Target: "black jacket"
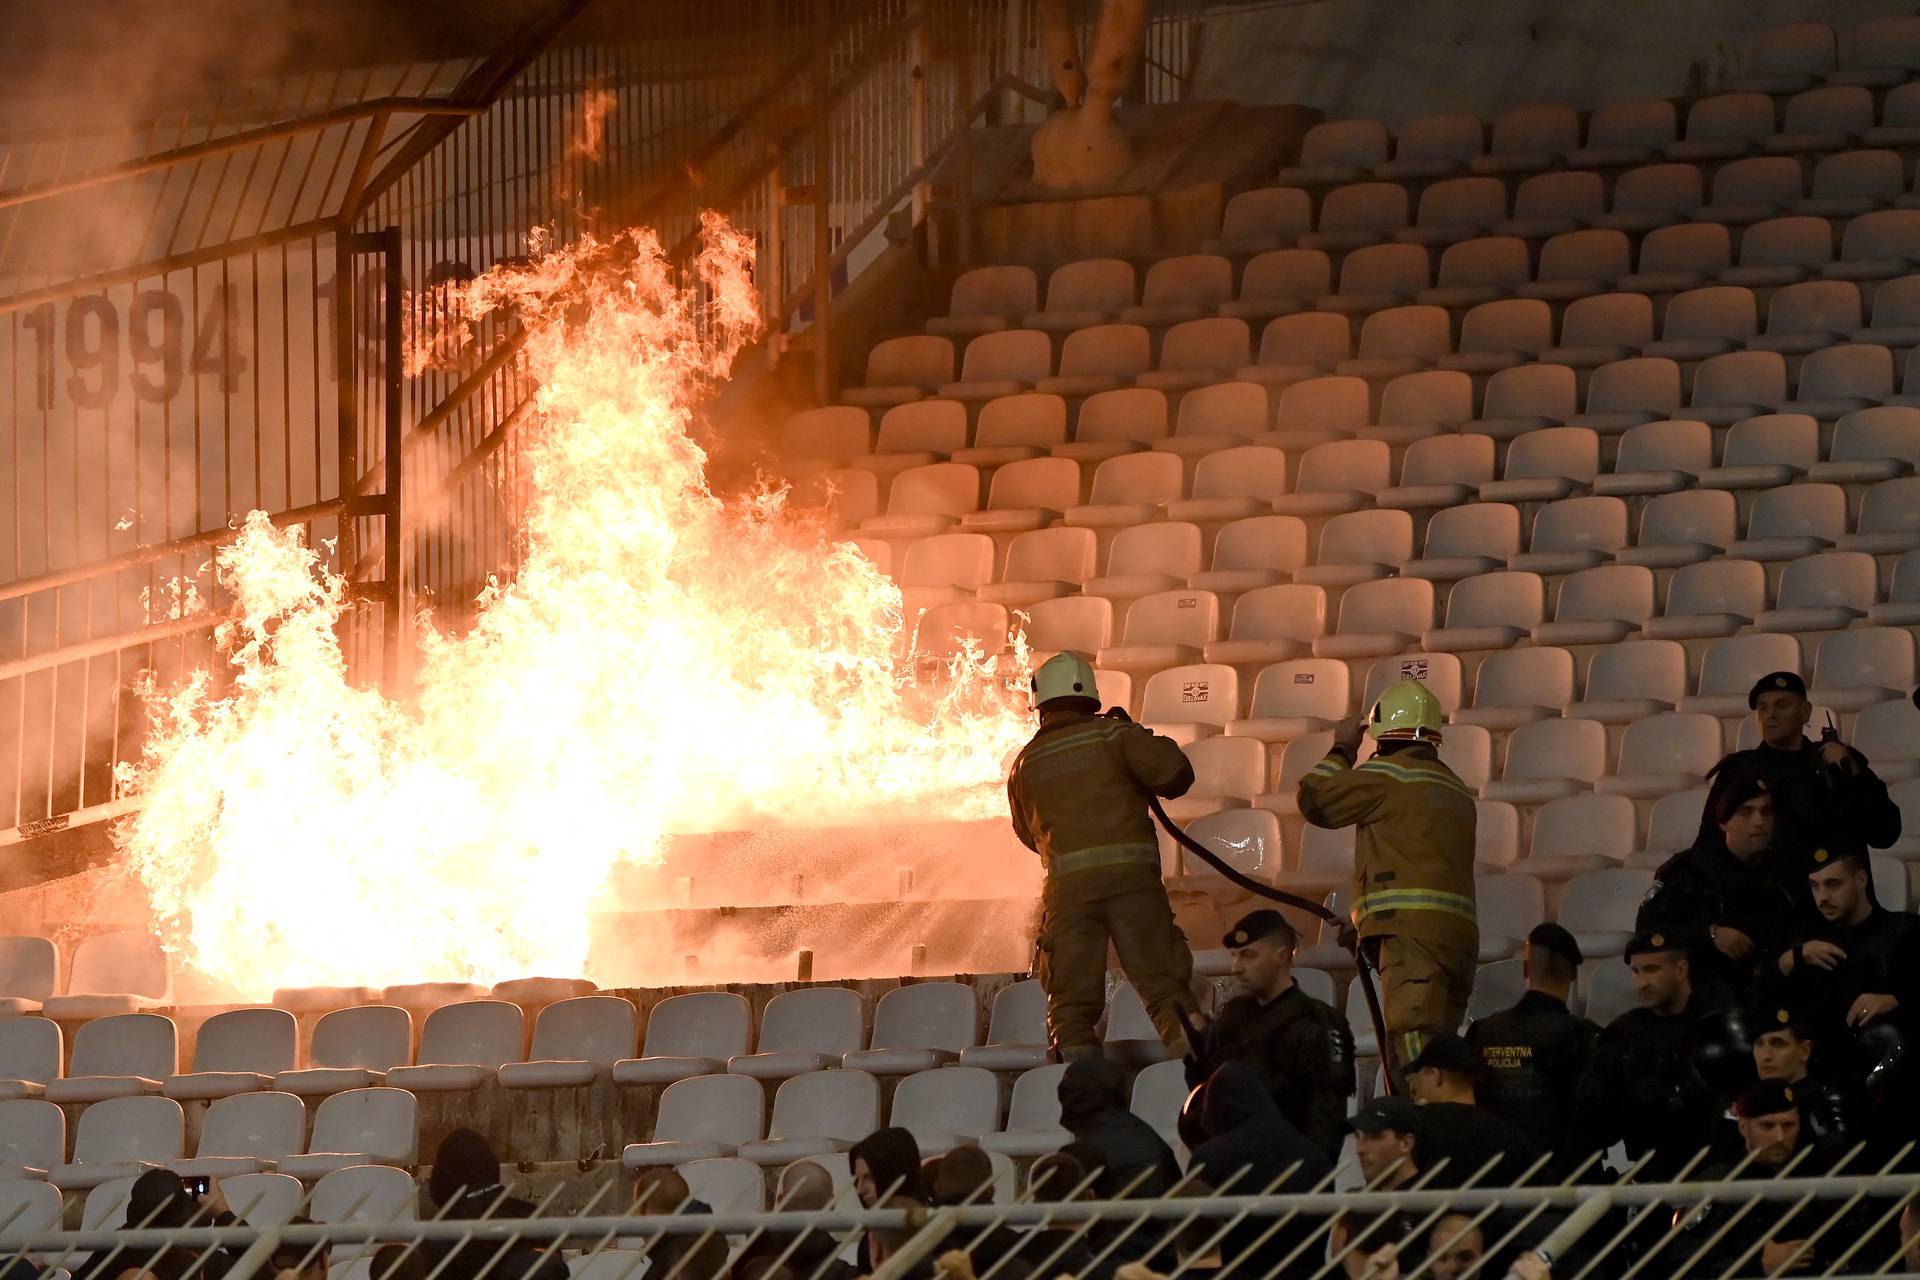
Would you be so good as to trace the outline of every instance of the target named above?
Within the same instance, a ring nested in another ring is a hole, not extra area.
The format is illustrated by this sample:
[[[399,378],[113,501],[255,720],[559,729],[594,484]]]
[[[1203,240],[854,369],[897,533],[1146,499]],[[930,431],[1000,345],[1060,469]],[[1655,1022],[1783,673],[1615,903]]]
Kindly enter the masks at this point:
[[[1784,984],[1788,1001],[1806,1010],[1815,1021],[1816,1043],[1848,1044],[1857,1037],[1846,1025],[1846,1014],[1860,994],[1892,994],[1900,1003],[1891,1020],[1911,1042],[1916,1028],[1920,1028],[1920,916],[1875,907],[1861,925],[1850,927],[1821,920],[1805,929],[1793,940],[1796,947],[1814,939],[1834,943],[1846,953],[1846,959],[1829,971],[1799,960]],[[1850,1080],[1854,1064],[1846,1064]]]
[[[1252,1069],[1290,1125],[1313,1141],[1329,1159],[1337,1159],[1345,1134],[1346,1103],[1355,1089],[1353,1039],[1345,1018],[1295,985],[1265,1004],[1250,994],[1235,996],[1220,1009],[1207,1036],[1208,1063],[1214,1068],[1237,1061]]]
[[[1232,1195],[1309,1192],[1318,1189],[1333,1169],[1323,1152],[1283,1116],[1256,1073],[1247,1064],[1235,1062],[1222,1066],[1208,1081],[1202,1121],[1211,1137],[1192,1152],[1189,1169],[1210,1187]],[[1228,1231],[1220,1246],[1223,1264],[1235,1275],[1268,1276],[1297,1251],[1318,1225],[1300,1214],[1276,1228],[1272,1216],[1250,1215]]]
[[[1636,930],[1643,932],[1663,931],[1692,938],[1695,981],[1713,978],[1725,984],[1743,1003],[1751,996],[1756,980],[1789,944],[1796,929],[1804,927],[1814,914],[1802,857],[1770,849],[1744,860],[1727,850],[1722,833],[1716,828],[1711,837],[1671,857],[1657,870],[1655,885],[1636,913]],[[1736,963],[1713,943],[1710,931],[1715,925],[1737,929],[1752,940],[1755,948],[1746,963]]]
[[[1715,1120],[1720,1111],[1718,1094],[1695,1071],[1690,1051],[1694,1024],[1721,1007],[1719,999],[1698,989],[1679,1015],[1663,1016],[1642,1007],[1616,1018],[1601,1034],[1589,1069],[1577,1090],[1567,1146],[1571,1154],[1580,1158],[1622,1141],[1630,1158],[1656,1153],[1653,1163],[1639,1177],[1639,1181],[1657,1181],[1675,1174],[1713,1141]]]
[[[1529,991],[1512,1007],[1472,1023],[1464,1036],[1483,1061],[1483,1078],[1476,1092],[1480,1106],[1536,1138],[1541,1146],[1558,1152],[1564,1142],[1571,1118],[1575,1092],[1589,1065],[1601,1032],[1595,1023],[1571,1013],[1565,1003],[1541,992]]]
[[[1816,848],[1831,846],[1887,848],[1900,837],[1900,810],[1890,797],[1885,782],[1872,772],[1867,758],[1855,749],[1852,753],[1858,772],[1851,775],[1826,767],[1820,760],[1820,744],[1805,738],[1798,750],[1782,750],[1763,745],[1724,756],[1709,774],[1712,780],[1701,823],[1698,843],[1718,839],[1721,833],[1712,819],[1723,791],[1749,777],[1765,780],[1776,807],[1776,848],[1797,858],[1809,857]]]
[[[1522,1180],[1539,1154],[1535,1143],[1524,1132],[1483,1107],[1464,1103],[1430,1103],[1419,1106],[1414,1158],[1426,1187],[1446,1187],[1511,1185]],[[1540,1181],[1537,1174],[1528,1181]]]

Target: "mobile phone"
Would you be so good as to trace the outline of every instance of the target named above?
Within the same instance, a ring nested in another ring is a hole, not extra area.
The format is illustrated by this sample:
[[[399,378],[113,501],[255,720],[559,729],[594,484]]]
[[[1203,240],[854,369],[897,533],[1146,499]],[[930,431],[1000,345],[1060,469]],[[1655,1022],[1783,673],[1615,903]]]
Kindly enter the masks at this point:
[[[183,1177],[183,1184],[188,1195],[197,1200],[204,1198],[210,1190],[211,1180],[210,1176]]]

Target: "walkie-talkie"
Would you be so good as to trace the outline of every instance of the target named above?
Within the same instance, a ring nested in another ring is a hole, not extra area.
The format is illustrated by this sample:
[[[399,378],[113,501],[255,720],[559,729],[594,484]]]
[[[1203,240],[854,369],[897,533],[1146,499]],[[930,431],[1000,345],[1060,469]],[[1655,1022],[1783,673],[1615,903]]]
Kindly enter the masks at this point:
[[[1823,748],[1826,744],[1839,742],[1840,738],[1833,720],[1832,714],[1830,710],[1826,714],[1827,723],[1820,733],[1819,741]],[[1825,763],[1822,772],[1822,777],[1829,791],[1834,791],[1836,784],[1835,771],[1840,767]]]

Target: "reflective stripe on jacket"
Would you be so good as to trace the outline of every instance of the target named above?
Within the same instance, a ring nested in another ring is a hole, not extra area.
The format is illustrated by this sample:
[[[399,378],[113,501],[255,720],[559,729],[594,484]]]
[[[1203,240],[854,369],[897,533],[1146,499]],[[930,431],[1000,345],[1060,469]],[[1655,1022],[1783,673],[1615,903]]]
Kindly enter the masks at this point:
[[[1417,743],[1354,767],[1343,752],[1333,751],[1305,775],[1298,786],[1299,809],[1308,822],[1324,828],[1355,827],[1355,881],[1352,917],[1362,937],[1395,934],[1476,949],[1478,937],[1473,876],[1476,818],[1474,799],[1466,785],[1437,756],[1432,745]]]
[[[1172,798],[1185,793],[1195,780],[1191,765],[1178,744],[1133,722],[1075,712],[1047,714],[1040,729],[1015,760],[1008,777],[1009,808],[1014,830],[1023,843],[1042,857],[1051,889],[1057,877],[1124,867],[1152,867],[1157,878],[1160,858],[1156,829],[1143,792]]]

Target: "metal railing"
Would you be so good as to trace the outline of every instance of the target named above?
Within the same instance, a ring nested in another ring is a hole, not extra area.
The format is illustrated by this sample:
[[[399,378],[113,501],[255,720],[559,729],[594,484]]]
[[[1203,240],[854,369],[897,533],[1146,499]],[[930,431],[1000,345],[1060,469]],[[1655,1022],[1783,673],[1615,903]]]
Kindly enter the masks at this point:
[[[956,1250],[971,1256],[964,1270],[940,1269],[950,1277],[1102,1274],[1131,1259],[1171,1278],[1199,1269],[1223,1280],[1253,1280],[1283,1274],[1309,1280],[1357,1280],[1376,1275],[1422,1280],[1444,1259],[1450,1277],[1506,1275],[1519,1257],[1523,1274],[1573,1280],[1601,1277],[1867,1276],[1913,1267],[1903,1220],[1920,1197],[1920,1173],[1890,1173],[1912,1146],[1869,1164],[1856,1148],[1828,1177],[1798,1176],[1806,1151],[1775,1174],[1744,1161],[1716,1176],[1643,1184],[1629,1170],[1614,1181],[1527,1177],[1518,1185],[1485,1185],[1484,1169],[1457,1187],[1432,1186],[1444,1165],[1393,1190],[1333,1188],[1333,1174],[1306,1188],[1291,1169],[1260,1185],[1239,1173],[1210,1184],[1191,1173],[1160,1195],[1129,1198],[1150,1175],[1108,1180],[1101,1174],[1038,1173],[1025,1193],[996,1204],[993,1183],[980,1185],[960,1203],[934,1208],[882,1195],[863,1209],[844,1190],[828,1208],[798,1212],[777,1201],[770,1213],[682,1204],[659,1212],[654,1188],[621,1212],[614,1181],[606,1180],[576,1213],[551,1212],[564,1187],[556,1183],[529,1216],[492,1217],[508,1200],[508,1189],[490,1189],[417,1221],[410,1205],[377,1213],[364,1194],[329,1224],[294,1220],[312,1192],[252,1225],[210,1226],[204,1209],[184,1224],[157,1227],[144,1220],[67,1232],[22,1222],[24,1207],[0,1218],[0,1261],[27,1258],[46,1274],[102,1250],[132,1268],[159,1249],[178,1250],[194,1262],[167,1272],[186,1280],[199,1273],[239,1280],[325,1258],[333,1264],[367,1261],[376,1280],[391,1260],[371,1261],[381,1244],[422,1255],[426,1280],[436,1280],[457,1250],[472,1249],[460,1274],[519,1280],[553,1259],[532,1249],[577,1249],[576,1267],[599,1258],[603,1276],[619,1277],[661,1258],[649,1280],[705,1280],[727,1261],[753,1254],[801,1280],[818,1280],[864,1235],[876,1279],[917,1273],[929,1260]],[[832,1247],[799,1251],[808,1235],[833,1237]],[[243,1218],[262,1202],[234,1206]]]
[[[717,0],[698,5],[627,6],[612,0],[553,0],[487,58],[343,70],[228,86],[210,101],[163,118],[85,123],[0,136],[0,455],[11,490],[0,510],[0,791],[0,842],[114,810],[113,764],[138,754],[143,715],[131,690],[144,670],[166,681],[219,664],[209,633],[230,605],[209,570],[234,516],[258,508],[300,528],[356,589],[342,639],[358,679],[403,682],[407,623],[419,603],[458,630],[487,578],[515,573],[522,508],[516,434],[532,392],[497,321],[479,325],[476,363],[402,371],[401,332],[432,329],[446,296],[432,287],[522,255],[536,227],[560,240],[648,224],[684,259],[701,209],[718,209],[756,240],[756,277],[775,346],[805,335],[824,380],[834,365],[832,296],[883,247],[894,215],[941,226],[933,251],[950,262],[970,256],[969,150],[972,125],[1035,118],[1050,92],[1032,0]],[[1162,102],[1185,94],[1207,6],[1197,0],[1154,0],[1137,97]]]

